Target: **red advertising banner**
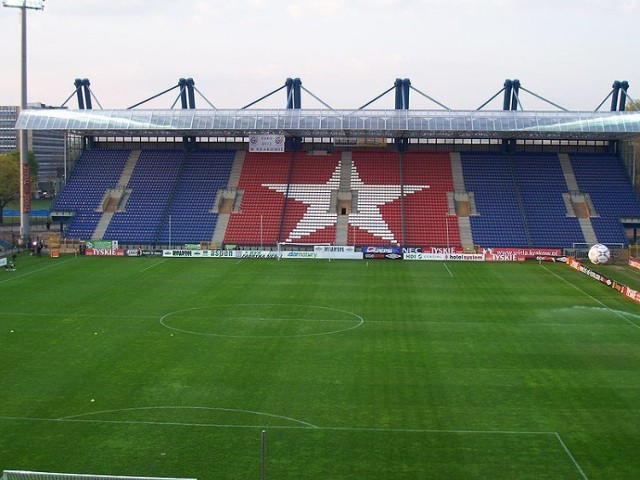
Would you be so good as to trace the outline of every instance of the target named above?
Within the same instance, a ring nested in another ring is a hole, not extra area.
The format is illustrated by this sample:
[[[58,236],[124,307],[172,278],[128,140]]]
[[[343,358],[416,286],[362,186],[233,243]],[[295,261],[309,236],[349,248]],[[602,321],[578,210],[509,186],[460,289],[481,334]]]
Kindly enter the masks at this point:
[[[640,303],[640,292],[637,291],[627,287],[625,292],[624,292],[627,297],[633,299],[636,303]]]
[[[498,251],[490,249],[485,249],[483,253],[485,261],[524,261],[527,257],[514,251]]]
[[[495,247],[482,249],[484,254],[490,253],[494,255],[510,254],[520,256],[527,258],[534,258],[537,256],[563,256],[563,251],[559,248],[517,248]]]
[[[31,183],[30,166],[27,162],[27,164],[22,164],[22,199],[23,197],[22,212],[24,214],[29,214],[31,211]]]
[[[120,248],[117,249],[113,248],[110,249],[104,248],[93,249],[89,248],[85,250],[85,255],[90,256],[125,256],[125,250]]]
[[[574,258],[568,258],[567,263],[569,266],[590,277],[606,285],[638,303],[640,303],[640,293],[632,289],[627,286],[616,281],[601,274],[582,264]]]
[[[634,258],[630,258],[628,262],[628,265],[633,268],[638,269],[640,270],[640,261],[639,261]]]

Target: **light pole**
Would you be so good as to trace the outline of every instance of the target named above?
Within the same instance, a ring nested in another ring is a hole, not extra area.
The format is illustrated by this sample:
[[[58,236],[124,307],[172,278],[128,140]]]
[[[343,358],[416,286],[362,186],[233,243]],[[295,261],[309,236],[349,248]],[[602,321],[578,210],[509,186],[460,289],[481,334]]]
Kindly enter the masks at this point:
[[[23,129],[19,131],[20,155],[20,235],[22,244],[25,245],[29,242],[29,229],[31,205],[31,174],[28,159],[28,131]],[[44,10],[44,0],[3,0],[3,7],[16,8],[20,9],[21,27],[21,96],[20,111],[27,109],[27,10]]]

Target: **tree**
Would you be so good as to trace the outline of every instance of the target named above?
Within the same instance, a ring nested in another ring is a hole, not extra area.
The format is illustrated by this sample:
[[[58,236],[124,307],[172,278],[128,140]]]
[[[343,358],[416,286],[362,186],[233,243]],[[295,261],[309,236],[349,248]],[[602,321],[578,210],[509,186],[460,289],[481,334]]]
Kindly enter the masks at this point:
[[[3,209],[7,204],[20,198],[20,157],[19,152],[11,152],[6,154],[0,154],[0,224],[3,224]],[[37,177],[37,165],[33,153],[29,152],[28,157],[31,173],[31,178],[34,182]]]

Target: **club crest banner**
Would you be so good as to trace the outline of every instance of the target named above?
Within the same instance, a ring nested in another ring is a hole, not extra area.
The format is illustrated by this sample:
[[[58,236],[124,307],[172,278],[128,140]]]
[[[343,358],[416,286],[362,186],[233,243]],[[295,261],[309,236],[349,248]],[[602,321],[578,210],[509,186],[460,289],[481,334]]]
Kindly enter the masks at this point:
[[[282,135],[251,135],[249,138],[249,152],[285,152],[285,137]]]

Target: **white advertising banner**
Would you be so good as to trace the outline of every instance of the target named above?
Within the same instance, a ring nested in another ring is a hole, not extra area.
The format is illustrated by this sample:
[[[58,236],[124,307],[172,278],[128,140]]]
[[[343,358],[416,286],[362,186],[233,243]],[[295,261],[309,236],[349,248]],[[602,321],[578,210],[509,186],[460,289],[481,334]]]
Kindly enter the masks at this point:
[[[314,251],[319,253],[322,252],[333,252],[337,253],[350,252],[355,252],[355,247],[353,246],[331,246],[325,245],[327,246],[314,246]]]
[[[233,251],[235,258],[243,258],[241,259],[250,258],[280,258],[280,253],[276,251],[252,250],[236,250]]]
[[[327,259],[348,260],[362,260],[364,254],[361,252],[352,252],[346,251],[344,252],[318,252],[318,257],[316,258],[323,259]]]
[[[425,253],[416,252],[412,253],[403,253],[403,260],[440,261],[484,261],[484,254],[449,253]]]
[[[285,152],[285,139],[284,135],[251,135],[249,138],[249,152]]]
[[[484,261],[484,254],[467,254],[463,253],[457,254],[445,254],[445,260],[450,261]]]
[[[338,250],[331,250],[326,246],[327,250],[307,251],[280,251],[248,250],[217,250],[165,249],[162,253],[162,257],[183,258],[224,258],[257,259],[262,258],[281,259],[353,259],[362,260],[363,256],[362,252],[354,252],[352,247],[330,247]]]
[[[442,261],[446,260],[446,254],[442,253],[429,253],[414,252],[410,253],[403,253],[403,259],[406,260],[432,261]]]
[[[210,256],[208,250],[201,250],[179,249],[173,250],[163,250],[163,257],[193,258],[208,257]]]
[[[319,257],[319,255],[317,252],[305,251],[281,251],[281,258],[286,259],[315,259]]]

